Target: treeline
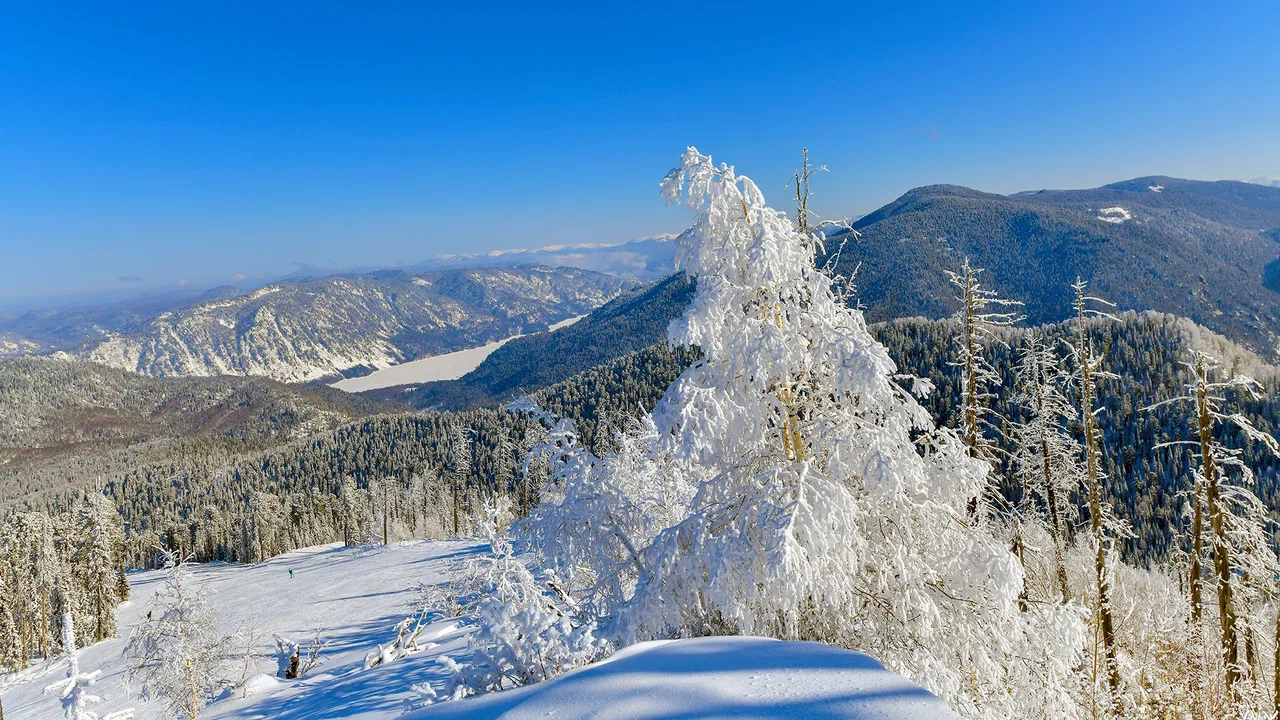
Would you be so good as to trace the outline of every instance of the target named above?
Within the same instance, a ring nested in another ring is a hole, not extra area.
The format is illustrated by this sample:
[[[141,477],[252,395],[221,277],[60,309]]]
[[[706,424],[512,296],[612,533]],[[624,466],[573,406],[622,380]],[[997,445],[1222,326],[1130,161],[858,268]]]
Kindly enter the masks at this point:
[[[535,438],[529,437],[530,421],[525,414],[493,407],[461,412],[427,412],[374,416],[280,449],[246,456],[229,453],[222,443],[198,439],[181,444],[165,462],[149,464],[108,477],[101,490],[116,502],[129,529],[124,557],[130,567],[150,567],[153,563],[157,543],[200,561],[254,562],[298,547],[338,541],[351,543],[466,534],[485,498],[508,497],[514,512],[527,507],[538,491],[528,483],[522,468],[524,457]],[[602,449],[626,419],[651,408],[669,385],[697,355],[686,349],[671,350],[660,343],[535,393],[534,398],[548,411],[574,420],[584,443]],[[48,498],[47,505],[57,509],[72,499],[66,494]]]
[[[129,596],[129,585],[124,572],[124,535],[121,519],[112,503],[100,493],[90,492],[80,496],[62,513],[31,511],[12,514],[0,524],[0,670],[14,671],[26,668],[34,659],[44,659],[66,652],[62,625],[64,613],[72,614],[75,642],[84,646],[117,634],[116,607]]]
[[[454,502],[459,508],[459,532],[466,532],[479,504],[487,497],[512,496],[514,508],[523,506],[522,448],[528,447],[526,416],[491,407],[459,412],[426,412],[374,416],[277,449],[243,455],[214,440],[198,438],[176,444],[166,460],[111,474],[85,468],[85,477],[107,476],[103,489],[117,504],[129,530],[125,561],[131,566],[148,566],[156,542],[193,554],[196,559],[250,562],[295,548],[324,542],[380,540],[385,519],[389,539],[452,535]],[[1154,313],[1124,314],[1118,322],[1092,322],[1089,331],[1116,378],[1103,381],[1100,388],[1103,475],[1106,493],[1135,531],[1121,545],[1128,561],[1146,564],[1168,557],[1189,520],[1181,488],[1194,463],[1190,448],[1174,445],[1156,450],[1156,445],[1189,438],[1185,419],[1173,408],[1143,409],[1180,391],[1189,377],[1183,363],[1191,346],[1205,346],[1258,377],[1268,389],[1265,399],[1232,398],[1233,405],[1266,432],[1280,425],[1280,406],[1273,400],[1277,379],[1254,356],[1184,319]],[[660,342],[535,393],[546,410],[574,420],[585,445],[603,451],[625,419],[651,410],[667,387],[698,355],[686,349],[669,350]],[[902,371],[931,379],[937,390],[923,402],[942,425],[957,427],[961,392],[952,339],[956,331],[953,321],[899,320],[872,328]],[[1023,412],[1012,397],[1018,345],[1026,329],[1013,328],[985,351],[1002,380],[991,401],[996,416],[1019,423]],[[1271,509],[1280,505],[1280,469],[1274,459],[1226,426],[1223,442],[1240,446],[1257,475],[1257,493]],[[464,471],[459,471],[454,429],[462,429],[470,439]],[[76,495],[67,491],[40,502],[41,509],[66,508]],[[1005,498],[1016,503],[1019,491],[1006,466],[1000,470]],[[1070,330],[1065,324],[1041,328],[1051,342],[1061,342]],[[991,439],[1010,452],[1010,440],[993,430]],[[377,509],[371,496],[376,489],[382,500]],[[343,484],[348,478],[352,486],[344,499]],[[1078,493],[1072,499],[1077,507],[1085,503]]]
[[[1228,390],[1227,402],[1263,432],[1274,433],[1280,426],[1280,406],[1275,397],[1280,385],[1273,370],[1247,351],[1183,318],[1157,313],[1124,313],[1117,322],[1099,320],[1088,323],[1091,340],[1113,377],[1101,379],[1098,400],[1103,409],[1096,418],[1103,439],[1101,459],[1105,494],[1132,529],[1132,535],[1123,539],[1123,553],[1127,561],[1144,566],[1166,558],[1176,549],[1175,537],[1185,536],[1191,517],[1187,510],[1186,481],[1196,464],[1195,447],[1174,442],[1195,440],[1183,408],[1168,405],[1148,407],[1182,394],[1190,378],[1191,349],[1201,349],[1221,359],[1227,376],[1245,372],[1262,383],[1264,391],[1259,398]],[[941,426],[960,427],[961,367],[953,365],[956,321],[899,320],[879,326],[875,333],[904,372],[928,378],[937,388],[923,403]],[[1013,504],[1020,500],[1019,484],[1013,481],[1009,460],[1014,450],[1010,427],[1026,421],[1026,410],[1014,400],[1015,374],[1027,328],[1007,328],[1003,340],[986,345],[985,352],[1001,383],[991,391],[990,406],[998,420],[986,434],[1002,450],[997,454],[1002,494]],[[1255,492],[1278,519],[1275,508],[1280,507],[1280,461],[1229,423],[1221,429],[1223,445],[1241,449],[1256,478]],[[1037,328],[1046,343],[1061,348],[1072,332],[1069,322]],[[1082,437],[1082,429],[1077,421],[1067,428],[1074,437]],[[1086,501],[1077,492],[1074,503],[1082,508]]]

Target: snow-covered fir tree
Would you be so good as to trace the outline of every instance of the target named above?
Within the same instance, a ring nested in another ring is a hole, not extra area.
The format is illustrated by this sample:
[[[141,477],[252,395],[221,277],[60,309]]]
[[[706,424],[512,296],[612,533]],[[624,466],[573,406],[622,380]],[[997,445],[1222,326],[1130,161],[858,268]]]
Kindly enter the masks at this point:
[[[123,534],[118,514],[107,498],[100,494],[90,492],[80,505],[78,516],[82,541],[78,552],[80,572],[87,602],[87,609],[93,616],[93,641],[98,641],[116,634],[115,608],[118,604],[117,585],[118,550]]]
[[[166,571],[163,585],[151,600],[148,616],[134,630],[124,651],[131,677],[140,681],[144,699],[159,699],[177,717],[194,720],[202,710],[230,680],[229,659],[234,653],[230,637],[219,634],[206,591],[193,576],[184,560],[169,550],[162,550]]]

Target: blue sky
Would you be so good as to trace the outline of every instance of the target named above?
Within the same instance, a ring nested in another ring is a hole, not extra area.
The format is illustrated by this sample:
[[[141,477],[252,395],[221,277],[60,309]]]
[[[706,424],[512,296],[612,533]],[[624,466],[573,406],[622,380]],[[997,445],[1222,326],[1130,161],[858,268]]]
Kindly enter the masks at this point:
[[[0,14],[0,304],[85,292],[201,286],[289,272],[297,264],[343,267],[411,263],[436,254],[555,243],[615,241],[681,228],[687,218],[658,199],[657,182],[689,143],[753,176],[780,206],[802,144],[832,171],[819,179],[815,208],[830,216],[865,213],[920,184],[948,182],[999,192],[1046,187],[1089,187],[1149,173],[1221,180],[1280,174],[1280,2],[914,4],[745,4],[693,10],[692,3],[646,3],[632,7],[462,4],[445,10],[432,3],[14,3]]]

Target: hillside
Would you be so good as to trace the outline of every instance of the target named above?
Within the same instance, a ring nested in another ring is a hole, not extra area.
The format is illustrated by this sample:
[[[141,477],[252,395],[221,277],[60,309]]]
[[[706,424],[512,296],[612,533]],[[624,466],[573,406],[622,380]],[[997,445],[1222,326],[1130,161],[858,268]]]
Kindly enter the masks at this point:
[[[400,543],[385,547],[350,548],[322,546],[292,552],[253,566],[217,564],[195,567],[194,577],[211,592],[212,605],[221,633],[250,628],[257,634],[256,643],[238,643],[227,676],[235,685],[200,715],[215,720],[288,717],[292,720],[387,719],[402,717],[407,703],[421,698],[411,686],[427,682],[439,691],[446,684],[447,670],[438,660],[445,655],[465,662],[467,628],[447,619],[426,627],[421,637],[433,639],[429,648],[384,666],[362,669],[366,652],[396,639],[395,624],[414,611],[417,583],[430,586],[444,583],[459,560],[485,550],[485,545],[466,540]],[[542,717],[547,703],[576,699],[567,706],[595,715],[603,707],[618,718],[657,718],[689,713],[749,714],[758,717],[944,718],[952,716],[937,699],[864,655],[812,643],[787,643],[757,638],[720,638],[644,644],[627,649],[608,660],[524,690],[442,703],[412,717]],[[94,709],[106,712],[135,707],[137,720],[167,718],[159,702],[142,700],[137,683],[125,683],[122,651],[128,634],[150,610],[149,599],[161,581],[160,570],[130,574],[131,598],[119,610],[121,637],[105,640],[80,651],[82,672],[103,671],[93,690],[105,700]],[[7,719],[58,720],[63,717],[57,696],[43,693],[44,687],[65,675],[65,662],[59,657],[0,679],[0,699]],[[276,679],[274,635],[305,642],[317,632],[326,643],[319,666],[300,679]],[[638,685],[665,691],[635,697]]]
[[[98,472],[119,463],[125,465],[159,459],[203,441],[248,448],[275,446],[320,432],[379,410],[377,403],[326,388],[291,387],[268,379],[225,376],[210,378],[152,378],[86,361],[35,357],[0,360],[0,502],[69,483],[82,484],[91,477],[84,463],[91,462]]]
[[[920,187],[854,223],[862,237],[844,243],[839,236],[828,241],[829,252],[840,252],[837,272],[849,277],[857,268],[857,294],[871,321],[914,315],[945,317],[955,310],[954,291],[944,272],[958,269],[965,259],[986,270],[982,280],[1005,296],[1025,302],[1024,312],[1031,324],[1058,321],[1070,313],[1070,284],[1079,276],[1091,282],[1091,291],[1126,309],[1163,311],[1187,317],[1274,359],[1280,331],[1280,295],[1264,281],[1268,265],[1280,258],[1280,246],[1265,232],[1280,227],[1280,190],[1244,183],[1187,181],[1155,176],[1082,191],[1044,191],[1005,197],[947,185]]]
[[[585,313],[629,287],[627,280],[572,268],[519,268],[515,269],[469,269],[416,273],[390,271],[272,284],[245,295],[199,303],[179,310],[161,313],[124,332],[112,334],[77,354],[104,364],[156,376],[260,375],[288,382],[305,382],[354,374],[424,356],[448,352],[547,327],[554,322]]]
[[[674,274],[656,284],[625,293],[599,308],[577,323],[554,331],[515,339],[494,351],[475,370],[456,380],[397,387],[366,393],[371,397],[421,408],[464,409],[498,404],[524,392],[533,392],[625,355],[664,341],[667,325],[681,314],[692,297],[694,284],[682,274]]]

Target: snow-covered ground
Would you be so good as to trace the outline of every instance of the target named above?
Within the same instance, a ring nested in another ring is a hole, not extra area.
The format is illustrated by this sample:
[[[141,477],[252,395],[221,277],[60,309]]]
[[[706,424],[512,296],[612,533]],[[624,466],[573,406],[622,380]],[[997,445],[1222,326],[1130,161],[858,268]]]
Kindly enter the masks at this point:
[[[207,708],[201,717],[213,720],[327,720],[339,718],[387,719],[403,717],[414,683],[432,682],[442,690],[446,671],[436,660],[442,653],[464,661],[466,635],[446,621],[425,631],[439,646],[383,666],[362,670],[366,651],[395,637],[394,625],[412,609],[416,583],[442,583],[452,563],[484,547],[469,541],[417,541],[364,549],[333,545],[299,550],[253,566],[214,564],[195,567],[195,576],[213,592],[211,601],[225,632],[246,621],[263,634],[254,649],[263,654],[249,671],[256,693],[241,698],[241,690]],[[862,655],[813,643],[787,643],[757,638],[704,638],[641,644],[618,653],[607,660],[535,686],[458,701],[448,701],[412,714],[412,718],[561,718],[760,717],[863,718],[953,718],[934,697]],[[135,706],[138,720],[166,718],[159,704],[140,699],[140,688],[124,683],[123,638],[110,639],[80,651],[82,671],[103,670],[93,691],[105,699],[95,710],[104,713]],[[66,663],[58,659],[0,679],[0,694],[6,719],[59,720],[63,715],[56,695],[42,694],[45,686],[65,676]],[[302,679],[275,680],[274,635],[305,642],[318,626],[328,643],[322,664]],[[148,599],[161,582],[161,572],[131,573],[132,601],[120,608],[121,633],[126,636],[148,610]]]
[[[382,388],[460,378],[478,367],[487,357],[504,344],[524,335],[516,335],[478,347],[419,359],[378,370],[366,376],[345,379],[332,384],[336,388],[351,393]],[[587,316],[581,315],[558,322],[549,326],[548,332],[569,326]]]
[[[1108,223],[1121,224],[1129,220],[1133,217],[1131,212],[1120,206],[1100,209],[1098,219]]]
[[[627,719],[753,717],[786,718],[837,718],[915,720],[944,720],[957,717],[936,698],[864,655],[819,644],[746,637],[711,637],[642,643],[620,651],[608,659],[540,684],[457,702],[446,702],[410,715],[410,720],[460,719],[607,718]]]
[[[368,671],[361,670],[366,652],[377,643],[386,643],[395,637],[394,625],[412,610],[415,583],[441,583],[451,561],[478,548],[473,542],[408,542],[370,549],[324,546],[296,551],[253,566],[216,564],[195,566],[195,576],[212,591],[211,601],[224,631],[231,631],[242,621],[247,621],[264,634],[255,649],[266,656],[274,650],[273,634],[304,642],[319,626],[328,642],[323,663],[303,679],[276,682],[260,677],[263,693],[249,698],[224,700],[208,707],[201,717],[230,719],[279,718],[322,720],[329,718],[394,718],[402,713],[405,700],[413,696],[410,684],[445,677],[432,652]],[[93,710],[105,713],[132,706],[138,709],[137,720],[166,718],[159,704],[141,701],[138,687],[125,687],[121,652],[129,632],[148,611],[147,601],[162,581],[160,572],[150,571],[130,574],[132,600],[120,609],[121,638],[107,640],[80,651],[81,670],[102,669],[102,677],[93,688],[105,701]],[[57,695],[43,695],[44,686],[65,676],[66,663],[58,659],[0,680],[0,700],[7,720],[61,720],[62,714]],[[455,652],[465,646],[465,639],[456,634],[443,638],[438,652]],[[263,656],[251,672],[275,674],[275,660]]]

